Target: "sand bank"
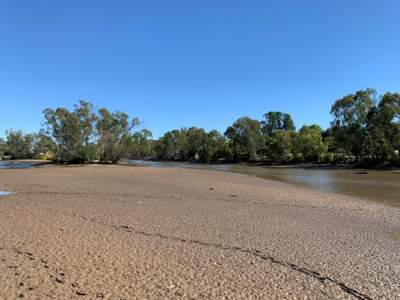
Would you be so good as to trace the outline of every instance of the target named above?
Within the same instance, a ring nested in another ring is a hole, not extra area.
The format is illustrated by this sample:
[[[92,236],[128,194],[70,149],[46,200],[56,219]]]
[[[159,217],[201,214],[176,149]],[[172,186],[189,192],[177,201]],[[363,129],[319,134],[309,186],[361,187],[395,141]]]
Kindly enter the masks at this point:
[[[0,299],[141,299],[189,298],[333,299],[353,299],[400,298],[400,240],[396,237],[400,229],[400,210],[354,198],[302,189],[291,185],[239,174],[197,170],[168,168],[158,169],[135,167],[93,165],[82,167],[63,167],[49,166],[38,169],[16,170],[0,170],[0,190],[14,191],[11,195],[0,197]]]

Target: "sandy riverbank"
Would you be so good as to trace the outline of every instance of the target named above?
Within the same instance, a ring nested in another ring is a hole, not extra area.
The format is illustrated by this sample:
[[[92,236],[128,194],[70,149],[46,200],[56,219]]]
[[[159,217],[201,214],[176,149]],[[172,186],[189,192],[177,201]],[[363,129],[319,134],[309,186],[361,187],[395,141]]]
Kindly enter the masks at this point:
[[[95,299],[192,298],[333,299],[357,299],[400,298],[400,210],[348,197],[317,192],[245,175],[201,170],[90,165],[82,167],[65,167],[49,166],[38,169],[18,170],[0,170],[0,190],[15,192],[0,199],[0,299]]]

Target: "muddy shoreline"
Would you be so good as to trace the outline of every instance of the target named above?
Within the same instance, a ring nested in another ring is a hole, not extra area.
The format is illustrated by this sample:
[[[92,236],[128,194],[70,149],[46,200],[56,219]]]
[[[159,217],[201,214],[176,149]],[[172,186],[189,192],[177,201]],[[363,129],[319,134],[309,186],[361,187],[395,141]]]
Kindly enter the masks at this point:
[[[11,195],[0,197],[0,299],[97,299],[223,298],[234,299],[262,298],[277,299],[355,299],[397,298],[400,294],[400,267],[399,254],[400,210],[361,199],[316,191],[241,174],[188,169],[133,167],[90,165],[83,167],[64,167],[51,165],[36,169],[12,170],[0,170],[0,190],[13,191]]]

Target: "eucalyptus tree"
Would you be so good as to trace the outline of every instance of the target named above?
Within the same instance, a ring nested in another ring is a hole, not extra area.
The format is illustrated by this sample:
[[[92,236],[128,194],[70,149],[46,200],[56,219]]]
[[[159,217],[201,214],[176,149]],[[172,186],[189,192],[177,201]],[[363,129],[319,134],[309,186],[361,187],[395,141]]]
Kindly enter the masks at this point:
[[[188,159],[200,160],[207,160],[207,153],[206,155],[207,146],[208,142],[207,133],[203,128],[192,127],[185,130],[184,129],[183,133],[186,137],[187,153]]]
[[[96,132],[98,139],[98,143],[100,150],[100,161],[114,163],[124,157],[129,155],[132,143],[132,131],[139,123],[139,118],[134,118],[130,119],[126,113],[120,112],[111,112],[104,108],[99,110],[96,119]]]
[[[0,137],[0,162],[3,158],[5,153],[6,148],[5,150],[5,141],[4,139]]]
[[[370,157],[371,158],[376,161],[399,160],[400,142],[400,93],[386,93],[381,97],[379,105],[370,111],[367,117],[367,129],[365,150]]]
[[[219,131],[215,130],[208,132],[202,128],[193,127],[189,128],[183,128],[179,130],[173,130],[166,133],[157,141],[155,143],[155,151],[159,159],[168,160],[196,160],[206,162],[216,160],[229,155],[228,145],[224,136]]]
[[[167,132],[162,136],[156,144],[156,150],[158,158],[164,160],[188,160],[187,138],[184,132],[186,130],[179,130],[175,129]]]
[[[243,117],[238,119],[230,126],[226,129],[225,135],[229,140],[231,144],[235,158],[239,158],[240,156],[245,155],[248,159],[253,160],[257,159],[259,152],[263,149],[264,145],[264,139],[260,122],[256,120],[252,119],[248,117]]]
[[[290,161],[293,157],[293,153],[292,149],[293,145],[293,140],[295,133],[295,127],[294,122],[290,114],[277,111],[271,111],[263,115],[265,119],[261,122],[262,126],[262,130],[265,137],[265,147],[264,152],[267,158],[270,162],[273,161],[285,162]]]
[[[215,130],[208,132],[202,128],[192,127],[188,129],[182,129],[181,132],[185,136],[186,146],[187,159],[192,160],[196,160],[206,162],[218,160],[220,158],[229,155],[228,145],[225,138],[219,131]]]
[[[304,125],[299,131],[296,137],[296,140],[294,148],[295,154],[298,160],[302,162],[320,162],[326,152],[327,148],[323,140],[321,127],[317,125],[313,125],[309,126]]]
[[[367,118],[370,111],[375,108],[376,98],[376,91],[373,89],[368,89],[364,90],[360,90],[353,94],[350,94],[340,99],[336,100],[331,109],[331,114],[333,115],[334,119],[331,124],[332,132],[336,146],[346,152],[355,156],[356,160],[363,154],[365,145]]]
[[[92,104],[82,100],[80,100],[78,104],[74,105],[74,110],[71,111],[66,108],[58,108],[54,110],[49,108],[44,110],[45,123],[47,132],[54,140],[56,144],[56,154],[59,160],[69,162],[83,162],[94,158],[93,147],[91,143],[94,138],[94,124],[96,117],[94,113]]]
[[[150,158],[154,156],[154,142],[152,139],[152,133],[150,130],[146,129],[142,129],[142,130],[136,132],[132,134],[132,144],[131,148],[129,152],[129,156],[135,158]]]
[[[265,120],[261,122],[264,134],[269,135],[279,130],[293,131],[296,129],[292,118],[289,113],[276,112],[272,112],[272,111],[265,114],[264,115]]]
[[[33,155],[35,158],[46,159],[52,159],[56,153],[56,151],[57,147],[52,138],[45,133],[44,130],[40,130],[38,134],[34,134],[33,145]]]
[[[294,157],[294,147],[295,147],[294,143],[296,136],[296,131],[278,130],[266,136],[266,146],[265,153],[267,158],[269,162],[290,162]]]
[[[211,130],[211,131],[207,133],[205,150],[200,157],[200,160],[205,161],[214,161],[231,156],[231,154],[227,140],[224,135],[222,135],[219,131],[215,130]]]
[[[12,159],[26,159],[33,158],[33,146],[34,134],[25,134],[21,131],[8,130],[6,133],[5,150],[6,154],[12,157]]]

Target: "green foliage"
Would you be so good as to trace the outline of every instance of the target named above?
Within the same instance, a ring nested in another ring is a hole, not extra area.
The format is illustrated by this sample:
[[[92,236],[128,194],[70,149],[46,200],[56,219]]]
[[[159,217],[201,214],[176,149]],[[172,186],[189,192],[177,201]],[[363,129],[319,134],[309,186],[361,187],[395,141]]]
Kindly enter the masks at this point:
[[[100,160],[104,162],[110,162],[114,163],[128,155],[132,145],[132,129],[139,124],[139,120],[136,118],[130,120],[127,114],[120,112],[111,113],[106,109],[104,108],[99,110],[98,115],[96,118],[96,126],[100,150]]]
[[[354,94],[350,94],[336,101],[331,109],[331,113],[334,117],[334,119],[331,126],[335,144],[338,151],[342,151],[355,156],[357,160],[363,154],[365,137],[366,132],[365,131],[367,117],[369,113],[375,106],[375,101],[376,91],[372,89],[367,89],[358,91]]]
[[[34,134],[25,134],[19,131],[8,130],[10,131],[6,131],[6,141],[4,145],[4,150],[5,154],[12,157],[12,159],[28,159],[33,158],[33,148]]]
[[[265,148],[263,152],[266,156],[267,160],[271,162],[289,162],[293,160],[294,156],[293,151],[294,144],[295,134],[296,136],[294,122],[289,114],[276,111],[277,112],[271,112],[264,114],[265,121],[264,119],[261,123],[262,127],[262,131],[264,135],[265,139]]]
[[[354,155],[358,161],[360,157],[364,160],[373,161],[377,163],[381,163],[386,161],[399,162],[399,157],[398,152],[400,148],[400,94],[396,93],[387,93],[380,97],[378,105],[376,103],[376,94],[375,90],[367,89],[349,95],[335,102],[331,111],[334,116],[334,120],[332,123],[332,133],[334,149],[338,152],[342,151]]]
[[[219,160],[223,158],[230,157],[232,154],[226,139],[220,132],[216,130],[212,130],[207,134],[206,145],[204,151],[200,155],[200,160],[205,161],[215,161]]]
[[[74,110],[70,111],[66,108],[48,109],[44,110],[45,123],[47,127],[47,131],[54,139],[57,146],[56,149],[56,153],[59,160],[70,162],[83,162],[92,159],[89,144],[93,135],[93,128],[96,117],[92,111],[93,107],[90,103],[81,100],[78,104],[74,106]]]
[[[131,148],[129,152],[129,156],[132,158],[151,158],[155,156],[154,142],[152,139],[152,132],[146,129],[143,129],[142,131],[136,132],[132,135],[132,144]]]
[[[185,135],[184,130],[173,130],[164,134],[159,140],[156,145],[157,158],[163,160],[184,160],[188,159],[187,139]]]
[[[270,135],[279,130],[293,131],[295,130],[295,126],[293,121],[290,115],[286,113],[278,112],[269,112],[265,114],[264,115],[265,120],[261,122],[262,124],[263,131],[265,135]]]
[[[33,146],[33,157],[37,159],[44,159],[53,157],[56,152],[56,145],[52,139],[47,135],[46,135],[44,131],[40,131],[39,133],[34,135]]]
[[[367,118],[365,146],[365,151],[367,155],[374,160],[379,162],[390,161],[399,161],[400,139],[400,94],[387,93],[382,96],[378,106],[373,108],[369,113]]]
[[[296,136],[295,143],[295,155],[298,161],[305,162],[320,162],[326,152],[327,147],[323,140],[322,135],[322,129],[317,125],[312,125],[310,126],[303,126],[300,130]]]
[[[115,163],[122,158],[151,158],[183,161],[187,160],[209,162],[234,159],[239,160],[260,161],[284,163],[299,162],[303,163],[336,162],[355,160],[369,161],[370,165],[383,164],[400,165],[400,93],[387,93],[380,97],[376,97],[376,91],[371,88],[355,92],[335,101],[331,109],[333,120],[330,128],[324,131],[317,125],[304,126],[297,132],[290,114],[277,111],[264,114],[264,120],[260,121],[246,117],[239,118],[222,134],[216,130],[208,131],[195,127],[171,130],[157,140],[153,140],[151,132],[146,129],[135,132],[135,127],[140,123],[137,118],[130,119],[128,115],[122,112],[111,112],[104,108],[94,113],[92,104],[81,100],[71,111],[66,108],[48,109],[44,111],[46,130],[42,130],[37,134],[24,134],[20,131],[7,131],[5,140],[0,139],[0,158],[9,156],[16,159],[54,157],[61,161],[70,162],[84,162],[92,160]]]
[[[266,153],[267,157],[270,162],[289,162],[293,160],[294,156],[294,142],[296,137],[296,133],[294,131],[278,130],[272,133],[266,137]]]
[[[5,154],[6,148],[5,142],[4,139],[0,138],[0,161],[3,160]]]
[[[203,157],[206,152],[207,142],[207,134],[205,130],[201,128],[193,127],[190,128],[186,130],[183,130],[183,134],[184,134],[186,139],[187,155],[188,158],[197,159],[199,159],[200,153]]]
[[[120,112],[110,112],[104,108],[99,110],[97,114],[93,112],[93,106],[89,103],[85,101],[79,101],[72,112],[66,108],[48,109],[44,110],[45,123],[47,132],[54,142],[53,147],[50,147],[52,143],[43,136],[38,144],[39,149],[43,143],[54,150],[58,159],[67,162],[84,162],[98,159],[104,162],[116,162],[123,157],[128,156],[132,145],[132,130],[140,121],[136,118],[130,120],[127,114]]]
[[[229,139],[235,158],[238,158],[244,156],[250,160],[256,160],[260,151],[264,148],[264,139],[260,122],[256,120],[252,119],[248,117],[242,117],[235,121],[233,125],[228,127],[224,135]]]
[[[173,130],[168,132],[157,141],[155,146],[155,150],[158,159],[167,160],[176,160],[180,161],[187,160],[197,160],[206,162],[211,161],[215,161],[229,154],[229,149],[225,137],[215,130],[208,132],[208,133],[203,129],[195,127],[188,128],[190,129]]]

